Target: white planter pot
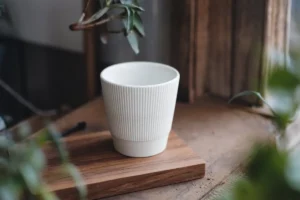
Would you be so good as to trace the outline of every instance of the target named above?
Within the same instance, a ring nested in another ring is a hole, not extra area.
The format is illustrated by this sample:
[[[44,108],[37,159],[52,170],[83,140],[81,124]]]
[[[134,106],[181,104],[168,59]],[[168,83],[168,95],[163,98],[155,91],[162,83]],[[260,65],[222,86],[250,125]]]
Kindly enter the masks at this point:
[[[179,81],[180,76],[177,70],[169,66],[163,64],[148,62],[130,62],[113,65],[107,68],[100,75],[102,86],[103,95],[106,113],[111,133],[113,137],[115,149],[122,154],[132,157],[146,157],[155,155],[162,152],[166,147],[173,120]]]

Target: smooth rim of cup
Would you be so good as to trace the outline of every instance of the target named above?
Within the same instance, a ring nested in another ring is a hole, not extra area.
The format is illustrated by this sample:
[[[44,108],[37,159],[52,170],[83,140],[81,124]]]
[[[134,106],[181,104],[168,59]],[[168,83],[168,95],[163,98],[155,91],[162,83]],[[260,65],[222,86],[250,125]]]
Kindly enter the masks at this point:
[[[100,74],[100,79],[105,82],[107,83],[121,87],[136,88],[147,88],[163,86],[171,83],[175,81],[180,78],[180,75],[178,71],[174,68],[168,65],[160,63],[154,62],[143,62],[136,61],[134,62],[124,62],[112,65],[104,69]],[[168,81],[161,83],[145,85],[139,85],[121,84],[117,83],[107,80],[103,75],[105,71],[119,66],[124,65],[125,64],[153,64],[158,65],[161,67],[169,69],[167,70],[172,70],[176,74],[173,78]]]

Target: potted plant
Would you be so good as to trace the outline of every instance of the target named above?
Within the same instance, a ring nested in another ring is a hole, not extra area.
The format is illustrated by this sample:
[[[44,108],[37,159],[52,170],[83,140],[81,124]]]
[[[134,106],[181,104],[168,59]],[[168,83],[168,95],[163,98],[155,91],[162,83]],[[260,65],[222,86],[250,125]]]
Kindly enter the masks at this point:
[[[104,103],[110,129],[113,139],[115,149],[125,155],[133,157],[146,157],[155,155],[162,152],[166,147],[172,124],[180,76],[177,70],[169,66],[163,64],[150,62],[129,62],[111,66],[103,70],[100,76],[101,80]],[[100,3],[100,9],[89,18],[85,18],[87,7],[78,21],[70,26],[70,30],[80,30],[93,28],[97,26],[103,26],[101,34],[102,41],[106,42],[106,35],[110,33],[119,33],[124,35],[128,40],[134,52],[139,54],[138,41],[138,36],[143,37],[145,34],[140,14],[145,10],[139,4],[139,0],[102,0]],[[123,26],[118,30],[109,30],[106,25],[113,20],[122,20]],[[88,0],[87,6],[90,4]]]

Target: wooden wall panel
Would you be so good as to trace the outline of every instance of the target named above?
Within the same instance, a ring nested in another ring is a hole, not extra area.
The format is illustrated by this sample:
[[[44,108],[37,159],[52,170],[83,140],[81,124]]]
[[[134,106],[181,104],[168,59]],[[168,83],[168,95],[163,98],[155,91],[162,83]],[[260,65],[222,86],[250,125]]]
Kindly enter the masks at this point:
[[[172,15],[173,20],[172,21],[172,27],[173,31],[172,38],[172,44],[171,42],[173,52],[172,53],[171,65],[177,68],[181,75],[180,79],[179,92],[179,100],[187,101],[190,93],[189,88],[189,59],[188,54],[189,56],[190,29],[191,23],[190,21],[191,15],[190,13],[191,5],[190,1],[185,1],[180,4],[181,0],[174,0],[174,5],[182,5],[180,6],[173,6]]]
[[[173,4],[175,8],[173,20],[174,24],[172,35],[173,39],[173,65],[180,71],[181,75],[180,92],[181,96],[191,103],[197,97],[206,93],[226,98],[245,90],[252,90],[261,91],[264,87],[267,75],[267,69],[270,69],[271,64],[268,52],[273,48],[287,52],[288,48],[288,39],[290,10],[291,0],[184,0],[186,1],[175,0]],[[256,98],[243,98],[248,102],[254,104],[259,103]]]
[[[232,45],[233,52],[232,75],[231,79],[232,91],[232,95],[233,95],[246,90],[259,90],[260,81],[261,75],[262,64],[263,44],[264,40],[265,8],[265,1],[261,0],[236,0],[233,9],[234,10],[233,15],[234,28],[233,37],[233,47]],[[255,103],[256,98],[250,97],[244,97],[243,99],[249,102]]]
[[[174,0],[174,5],[181,5],[179,6],[174,6],[172,13],[173,22],[172,29],[173,27],[172,38],[172,60],[171,64],[178,69],[181,75],[181,78],[179,90],[179,100],[186,101],[190,103],[194,101],[195,97],[204,94],[205,87],[204,86],[206,74],[206,65],[208,38],[207,40],[208,32],[208,4],[209,0],[187,0],[189,1]]]
[[[265,69],[272,67],[273,62],[271,58],[272,49],[283,52],[287,54],[289,50],[289,25],[291,21],[291,4],[292,4],[291,0],[266,0],[266,14],[265,12],[266,18],[265,30],[264,51],[266,54]]]
[[[232,50],[232,6],[233,0],[209,0],[209,22],[208,29],[209,33],[208,50],[208,67],[209,71],[208,74],[207,88],[210,93],[216,95],[223,97],[229,97],[231,93],[230,81],[231,79],[231,68],[232,64],[231,60]]]
[[[97,54],[96,47],[97,42],[96,37],[96,30],[94,29],[90,29],[88,30],[84,30],[84,47],[86,63],[86,77],[87,83],[86,81],[87,87],[87,91],[86,89],[88,101],[89,100],[93,99],[96,95],[97,90],[97,86],[98,76],[96,68],[96,52]],[[96,1],[90,0],[84,0],[83,3],[84,8],[88,3],[88,6],[86,12],[86,17],[87,17],[91,16],[94,12],[96,8]]]
[[[208,11],[209,13],[209,4],[210,0],[195,0],[195,12],[197,16],[201,15],[201,19],[200,17],[196,17],[195,22],[195,38],[193,51],[194,53],[194,80],[196,97],[202,96],[205,92],[205,87],[207,79],[206,80],[207,75],[208,49],[209,34],[208,30],[209,18]]]

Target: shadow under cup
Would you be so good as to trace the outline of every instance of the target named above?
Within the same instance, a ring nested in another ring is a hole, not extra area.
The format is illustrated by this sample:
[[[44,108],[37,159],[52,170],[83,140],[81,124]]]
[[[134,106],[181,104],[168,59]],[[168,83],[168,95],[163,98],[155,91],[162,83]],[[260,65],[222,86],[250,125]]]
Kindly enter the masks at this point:
[[[111,133],[113,137],[114,145],[115,149],[122,154],[132,157],[146,157],[155,155],[162,152],[166,148],[169,134],[171,130],[173,119],[177,95],[180,75],[176,69],[164,64],[148,62],[130,62],[113,65],[105,69],[100,75],[105,109]]]

